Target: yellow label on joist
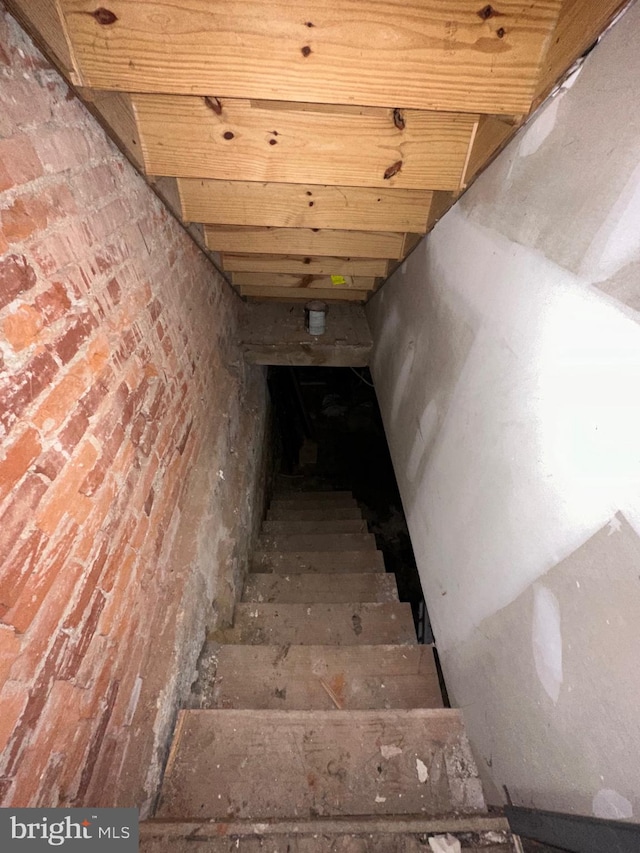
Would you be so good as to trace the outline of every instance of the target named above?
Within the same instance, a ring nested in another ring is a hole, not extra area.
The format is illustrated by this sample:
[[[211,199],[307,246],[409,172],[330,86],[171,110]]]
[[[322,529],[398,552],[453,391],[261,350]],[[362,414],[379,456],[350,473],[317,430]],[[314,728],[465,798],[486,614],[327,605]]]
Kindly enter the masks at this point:
[[[331,281],[333,286],[338,286],[347,284],[345,277],[340,275],[331,275]]]

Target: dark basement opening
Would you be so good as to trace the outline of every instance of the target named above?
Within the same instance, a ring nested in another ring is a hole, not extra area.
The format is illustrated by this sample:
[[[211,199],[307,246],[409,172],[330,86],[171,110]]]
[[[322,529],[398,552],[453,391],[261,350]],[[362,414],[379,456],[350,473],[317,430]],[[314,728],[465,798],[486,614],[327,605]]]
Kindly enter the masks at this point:
[[[279,487],[294,491],[313,490],[350,490],[361,507],[370,532],[375,535],[377,546],[383,553],[386,571],[395,574],[400,600],[411,604],[418,642],[427,644],[435,643],[423,595],[410,538],[372,379],[368,368],[294,367],[271,367],[268,372],[268,382],[278,435],[279,464],[277,476]],[[445,705],[450,706],[435,646],[434,652]]]

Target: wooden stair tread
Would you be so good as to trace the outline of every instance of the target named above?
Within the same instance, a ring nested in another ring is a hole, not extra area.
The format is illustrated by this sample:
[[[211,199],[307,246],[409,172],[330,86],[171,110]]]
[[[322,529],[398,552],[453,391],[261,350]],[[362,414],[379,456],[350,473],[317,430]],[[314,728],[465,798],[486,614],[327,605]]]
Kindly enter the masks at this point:
[[[272,498],[272,502],[289,501],[294,500],[299,503],[302,502],[322,500],[329,501],[354,500],[352,492],[344,490],[340,491],[336,490],[319,490],[295,491],[286,491],[276,492]]]
[[[262,523],[262,534],[269,536],[277,536],[295,534],[318,534],[355,533],[368,533],[367,522],[362,519],[335,519],[313,520],[296,520],[290,519],[274,520],[270,519]]]
[[[311,510],[333,509],[344,508],[357,509],[358,505],[355,499],[351,497],[327,498],[321,498],[309,499],[302,501],[292,496],[292,498],[273,498],[269,506],[269,510],[296,510],[303,508]]]
[[[257,546],[258,550],[289,551],[313,551],[317,550],[332,551],[377,550],[375,538],[371,533],[330,533],[326,534],[320,533],[315,534],[293,533],[289,534],[266,535],[262,534],[259,538]]]
[[[266,646],[225,645],[210,649],[215,673],[211,704],[200,707],[290,710],[370,710],[378,708],[442,708],[443,704],[432,648],[428,646],[373,645],[369,646]]]
[[[410,605],[398,602],[380,603],[295,604],[259,603],[240,602],[236,607],[233,627],[220,629],[208,637],[220,643],[264,644],[337,645],[364,645],[394,643],[404,645],[417,643]]]
[[[159,818],[230,818],[244,820],[302,818],[333,815],[420,814],[437,815],[452,812],[471,812],[484,809],[484,802],[475,764],[465,735],[460,712],[448,709],[423,710],[317,711],[182,710],[165,775]]]
[[[270,508],[267,514],[267,519],[275,521],[281,520],[300,521],[317,521],[339,519],[362,519],[362,512],[358,506],[313,508],[307,509],[300,506],[296,509],[285,509],[277,507]]]
[[[356,572],[385,572],[383,555],[381,551],[367,550],[360,550],[341,552],[321,550],[292,551],[288,552],[266,551],[255,550],[252,557],[251,568],[252,572],[275,572],[279,573],[298,572],[318,572],[323,573]]]
[[[369,572],[367,573],[325,574],[317,573],[277,574],[257,573],[248,575],[241,600],[247,602],[332,603],[357,601],[362,602],[371,602],[398,601],[397,585],[394,574]]]
[[[233,626],[209,634],[199,662],[200,675],[191,695],[192,710],[181,711],[163,783],[157,816],[166,821],[181,820],[175,832],[144,835],[143,853],[282,853],[325,853],[421,853],[427,840],[421,827],[447,815],[441,832],[452,832],[450,821],[470,813],[486,819],[482,788],[458,710],[444,709],[432,648],[417,644],[410,604],[399,602],[395,576],[385,573],[384,559],[350,493],[287,492],[274,498],[253,555],[241,602],[236,605]],[[507,838],[465,835],[463,852],[493,853],[512,851]],[[196,819],[195,829],[180,836],[180,827]]]

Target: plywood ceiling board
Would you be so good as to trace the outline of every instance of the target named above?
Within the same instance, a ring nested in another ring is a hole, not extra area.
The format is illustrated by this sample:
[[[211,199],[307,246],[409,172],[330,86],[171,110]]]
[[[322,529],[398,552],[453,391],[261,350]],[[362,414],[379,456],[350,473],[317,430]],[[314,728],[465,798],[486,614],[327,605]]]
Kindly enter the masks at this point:
[[[235,272],[263,273],[267,272],[300,274],[329,275],[386,276],[388,261],[384,259],[364,259],[326,256],[286,255],[270,254],[238,254],[224,253],[221,258],[225,270]]]
[[[425,232],[432,195],[431,191],[327,186],[307,184],[284,184],[237,181],[178,179],[184,218],[188,221],[219,224],[383,231],[404,231]]]
[[[133,95],[133,102],[141,135],[147,172],[158,174],[185,177],[378,187],[448,190],[458,189],[477,119],[477,115],[377,108],[364,108],[357,111],[338,106],[284,104],[277,102],[163,95]]]
[[[367,258],[399,258],[402,249],[403,234],[390,232],[373,232],[339,231],[331,229],[308,229],[238,226],[225,226],[205,225],[205,234],[208,247],[213,250],[236,253],[266,253],[340,256]]]
[[[496,7],[473,0],[314,0],[313,4],[299,0],[219,0],[192,0],[187,4],[161,0],[113,0],[98,9],[92,0],[60,0],[85,85],[139,92],[158,92],[337,103],[467,112],[523,113],[529,110],[543,54],[556,22],[562,0],[502,0]]]

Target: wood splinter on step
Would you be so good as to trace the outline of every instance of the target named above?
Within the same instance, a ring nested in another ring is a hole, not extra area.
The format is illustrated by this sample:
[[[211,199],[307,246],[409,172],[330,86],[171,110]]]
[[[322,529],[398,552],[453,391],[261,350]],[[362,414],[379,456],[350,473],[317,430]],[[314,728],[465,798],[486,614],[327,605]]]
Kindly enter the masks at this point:
[[[339,699],[328,683],[324,679],[320,678],[319,679],[321,685],[332,700],[338,710],[344,710],[344,704]]]

